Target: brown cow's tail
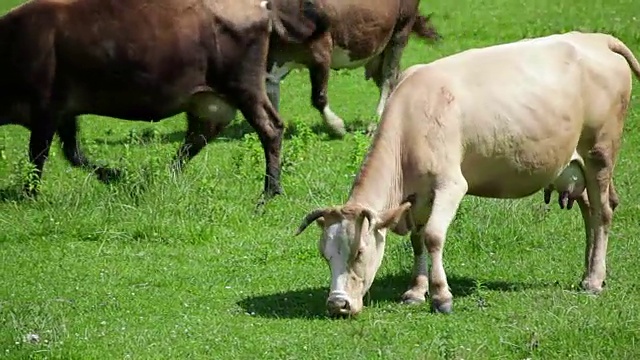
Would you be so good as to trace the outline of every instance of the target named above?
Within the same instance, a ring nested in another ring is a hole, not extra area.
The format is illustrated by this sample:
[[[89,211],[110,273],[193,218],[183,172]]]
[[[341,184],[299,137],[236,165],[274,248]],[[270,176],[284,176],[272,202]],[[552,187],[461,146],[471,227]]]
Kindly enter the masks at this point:
[[[640,64],[637,59],[629,48],[619,39],[613,36],[610,36],[608,45],[610,50],[624,57],[633,72],[640,81]]]
[[[316,39],[320,37],[328,31],[330,26],[330,21],[328,16],[322,7],[318,5],[318,0],[280,0],[278,1],[268,0],[267,5],[273,25],[274,30],[280,38],[288,42],[299,43],[305,43]]]
[[[438,32],[436,28],[431,21],[432,13],[426,16],[418,14],[415,17],[414,23],[411,31],[419,37],[433,41],[437,41],[443,38]]]

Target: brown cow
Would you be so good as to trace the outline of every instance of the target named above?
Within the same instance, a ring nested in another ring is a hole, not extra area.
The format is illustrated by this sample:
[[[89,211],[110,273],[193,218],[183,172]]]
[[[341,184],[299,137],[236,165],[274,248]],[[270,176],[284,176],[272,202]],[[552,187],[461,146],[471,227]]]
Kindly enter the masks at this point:
[[[266,160],[265,195],[270,196],[280,193],[280,158],[283,122],[267,98],[265,84],[267,52],[272,25],[278,38],[285,43],[310,41],[326,32],[328,22],[311,0],[295,0],[297,13],[282,20],[267,7],[278,9],[278,0],[208,0],[33,0],[15,8],[0,18],[0,124],[18,124],[30,129],[29,157],[36,169],[39,182],[54,134],[59,133],[65,158],[74,166],[94,170],[102,181],[107,181],[118,174],[118,170],[97,166],[84,156],[77,141],[77,115],[92,114],[138,121],[157,121],[186,111],[188,127],[184,142],[176,155],[172,168],[176,173],[229,123],[239,109],[258,134],[264,149]]]
[[[373,79],[381,92],[377,110],[380,117],[386,100],[391,91],[398,72],[402,53],[412,32],[423,38],[438,40],[440,36],[430,22],[430,16],[421,16],[418,11],[419,0],[324,0],[322,4],[330,22],[330,32],[314,41],[304,45],[285,43],[276,38],[271,41],[268,64],[267,91],[272,104],[278,109],[279,103],[280,81],[294,68],[303,66],[309,69],[312,91],[311,100],[314,107],[322,114],[324,121],[334,135],[342,136],[345,131],[343,120],[333,112],[328,105],[327,90],[330,69],[352,69],[365,66],[365,79]],[[284,0],[280,3],[282,18],[295,17],[298,8],[297,0]]]

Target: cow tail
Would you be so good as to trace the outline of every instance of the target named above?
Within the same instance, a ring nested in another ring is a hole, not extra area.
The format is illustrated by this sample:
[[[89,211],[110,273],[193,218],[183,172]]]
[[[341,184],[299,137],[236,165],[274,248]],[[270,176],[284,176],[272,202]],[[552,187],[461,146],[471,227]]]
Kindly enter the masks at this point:
[[[629,48],[619,39],[615,37],[610,36],[608,44],[610,50],[624,57],[633,72],[640,81],[640,64],[637,59]]]
[[[412,32],[416,34],[418,37],[434,41],[442,40],[442,36],[438,32],[436,28],[431,21],[431,16],[434,14],[432,13],[426,16],[421,15],[418,13],[416,13],[412,29]]]

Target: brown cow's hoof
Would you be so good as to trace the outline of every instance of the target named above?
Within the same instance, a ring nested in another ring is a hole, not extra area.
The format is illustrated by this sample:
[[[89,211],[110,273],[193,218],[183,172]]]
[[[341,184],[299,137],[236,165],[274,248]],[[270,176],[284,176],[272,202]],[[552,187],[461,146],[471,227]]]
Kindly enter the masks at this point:
[[[336,128],[332,127],[328,127],[328,132],[330,137],[334,139],[342,139],[346,134],[346,130],[347,129],[338,127]]]
[[[544,191],[544,200],[545,204],[549,204],[551,199],[552,190],[549,188],[545,188]]]
[[[106,184],[121,180],[124,176],[124,172],[122,170],[113,168],[104,167],[100,167],[95,170],[96,177],[102,182]]]
[[[31,183],[26,183],[23,187],[23,193],[26,198],[34,199],[35,200],[38,196],[40,192],[39,185]]]

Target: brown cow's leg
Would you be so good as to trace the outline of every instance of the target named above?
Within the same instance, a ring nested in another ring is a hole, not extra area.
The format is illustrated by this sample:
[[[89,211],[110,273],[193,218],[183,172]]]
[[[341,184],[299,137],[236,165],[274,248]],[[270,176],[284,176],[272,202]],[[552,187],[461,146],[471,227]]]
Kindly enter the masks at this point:
[[[289,67],[283,66],[279,67],[277,63],[274,62],[271,67],[266,77],[266,87],[267,95],[271,103],[276,110],[279,111],[280,93],[280,84],[282,80],[286,78],[290,71]]]
[[[282,145],[282,140],[284,129],[284,123],[275,109],[267,97],[262,93],[258,94],[255,90],[250,92],[246,92],[240,107],[240,109],[247,120],[255,130],[258,135],[262,145],[264,152],[266,164],[266,170],[264,182],[264,200],[266,201],[274,196],[282,193],[280,181],[280,156]]]
[[[427,255],[425,251],[425,244],[423,240],[422,227],[418,227],[418,230],[413,230],[410,236],[414,255],[414,261],[411,286],[402,296],[403,302],[407,304],[416,304],[425,302],[425,295],[428,289],[429,281],[428,282],[427,262],[426,264]]]
[[[29,157],[30,161],[35,167],[34,171],[27,182],[24,186],[24,191],[31,196],[36,196],[39,191],[44,165],[48,157],[53,137],[55,133],[55,126],[52,115],[45,111],[35,111],[33,121],[38,123],[32,126],[29,145]]]
[[[411,28],[411,24],[407,24],[393,35],[384,51],[381,55],[381,59],[379,62],[379,72],[378,76],[374,78],[379,89],[380,95],[377,110],[378,117],[381,117],[388,98],[396,84],[399,72],[401,59],[404,49],[407,45]]]
[[[87,159],[82,150],[79,142],[77,138],[78,129],[77,118],[74,116],[65,116],[61,118],[57,131],[61,141],[64,156],[73,167],[80,167],[95,172],[99,180],[106,183],[116,180],[122,177],[122,172],[118,169],[99,166]]]
[[[334,135],[341,137],[346,133],[345,126],[343,120],[330,109],[328,102],[327,90],[328,86],[329,72],[330,70],[328,64],[317,64],[309,67],[309,72],[312,88],[312,103],[315,108],[322,113],[323,119],[326,124]]]

